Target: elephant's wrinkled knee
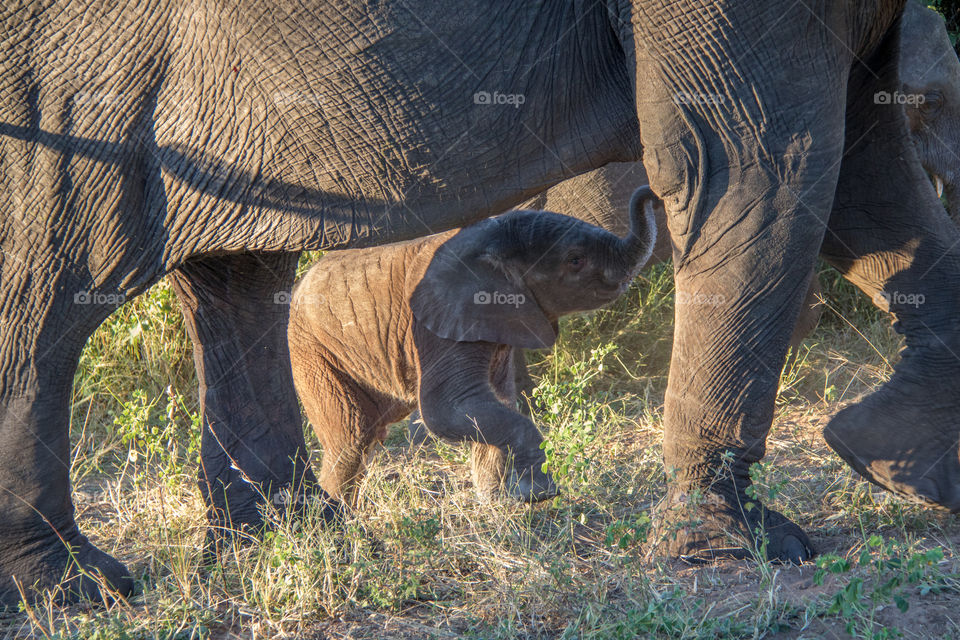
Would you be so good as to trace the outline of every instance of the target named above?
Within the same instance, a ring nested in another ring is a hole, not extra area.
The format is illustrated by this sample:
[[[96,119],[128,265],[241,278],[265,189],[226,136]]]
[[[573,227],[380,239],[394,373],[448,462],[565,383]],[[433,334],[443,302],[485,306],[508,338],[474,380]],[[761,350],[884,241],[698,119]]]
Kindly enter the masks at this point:
[[[681,141],[668,146],[652,146],[644,149],[644,164],[649,180],[649,185],[662,201],[671,234],[677,236],[686,232],[686,224],[678,228],[672,219],[677,213],[687,211],[697,196],[699,177],[698,173],[699,151],[691,142]]]

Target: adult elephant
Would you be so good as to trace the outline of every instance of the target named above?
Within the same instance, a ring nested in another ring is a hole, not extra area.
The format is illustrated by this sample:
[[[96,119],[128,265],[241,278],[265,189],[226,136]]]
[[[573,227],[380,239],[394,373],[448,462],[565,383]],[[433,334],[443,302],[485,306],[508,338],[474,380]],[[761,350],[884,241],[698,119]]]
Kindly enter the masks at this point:
[[[955,508],[958,502],[957,409],[960,236],[939,205],[909,142],[900,107],[874,102],[875,92],[896,90],[899,2],[792,3],[632,2],[459,3],[454,10],[429,2],[364,4],[175,2],[107,4],[90,2],[6,3],[0,17],[0,314],[0,600],[16,602],[15,575],[22,584],[46,587],[65,581],[69,593],[96,596],[96,573],[123,593],[133,588],[125,567],[90,544],[75,526],[69,488],[68,406],[72,374],[84,341],[115,305],[172,272],[195,347],[203,415],[202,478],[213,525],[259,525],[259,496],[312,485],[290,372],[283,301],[293,278],[297,250],[371,245],[448,229],[505,209],[561,180],[613,161],[643,160],[654,189],[665,201],[679,293],[720,295],[723,305],[678,313],[665,412],[664,460],[673,478],[667,504],[696,507],[699,527],[683,527],[689,515],[665,515],[678,526],[671,553],[708,554],[727,547],[725,531],[751,536],[763,524],[771,557],[800,560],[811,553],[805,533],[780,515],[759,507],[743,514],[749,466],[763,455],[781,362],[818,250],[870,295],[885,293],[908,345],[891,381],[863,403],[837,416],[828,428],[832,438],[858,444],[865,430],[879,435],[876,441],[847,455],[890,489]],[[926,297],[921,310],[895,294],[909,291]]]
[[[955,222],[960,216],[960,65],[941,15],[914,0],[908,0],[904,8],[900,30],[901,46],[899,67],[900,89],[894,94],[890,94],[890,101],[903,103],[909,133],[922,165],[945,196],[948,211]],[[543,209],[559,212],[605,228],[621,236],[629,230],[627,215],[629,201],[637,185],[649,182],[642,162],[617,162],[564,181],[520,204],[518,208]],[[819,286],[813,277],[790,342],[794,347],[815,327],[819,317]],[[669,259],[673,253],[669,233],[660,233],[651,260],[655,262]],[[665,211],[657,208],[657,226],[666,231]]]
[[[905,8],[901,25],[903,47],[900,56],[901,90],[896,99],[904,102],[910,134],[924,169],[933,177],[938,189],[944,195],[948,212],[955,221],[960,220],[960,62],[952,45],[942,16],[913,0],[909,0]]]
[[[937,186],[938,195],[945,194],[948,212],[955,221],[960,217],[960,186],[957,181],[960,164],[960,64],[940,14],[913,0],[907,1],[901,22],[900,90],[890,95],[890,101],[903,104],[909,133],[922,165]],[[561,182],[520,204],[518,208],[551,210],[581,219],[621,235],[628,231],[627,208],[636,185],[649,182],[642,162],[616,162]],[[820,302],[821,289],[815,276],[811,276],[810,283],[789,342],[794,352],[804,338],[816,327],[822,310]],[[518,389],[529,396],[534,386],[522,350],[517,350],[516,372]],[[660,232],[651,260],[655,263],[672,258],[672,245],[669,233]],[[418,419],[411,421],[411,438],[417,443],[428,436]],[[664,231],[667,227],[665,212],[657,208],[657,227]]]

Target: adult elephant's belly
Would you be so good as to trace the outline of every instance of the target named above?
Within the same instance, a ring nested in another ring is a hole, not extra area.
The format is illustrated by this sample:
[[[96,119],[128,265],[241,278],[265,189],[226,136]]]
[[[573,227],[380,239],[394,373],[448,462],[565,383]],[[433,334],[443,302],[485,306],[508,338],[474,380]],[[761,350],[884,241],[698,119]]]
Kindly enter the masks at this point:
[[[157,97],[157,138],[176,235],[169,240],[174,253],[237,250],[328,249],[366,246],[412,238],[457,227],[504,210],[553,183],[613,160],[638,158],[639,138],[631,86],[620,47],[608,38],[606,13],[596,10],[560,16],[545,28],[542,7],[522,5],[494,8],[483,2],[460,7],[456,17],[433,5],[422,7],[421,21],[393,13],[347,15],[352,9],[318,9],[288,18],[290,30],[281,41],[270,27],[254,21],[242,42],[247,55],[227,60],[219,50],[210,53],[221,69],[212,83],[196,82],[193,55],[173,55],[170,78]],[[581,36],[605,35],[588,53],[569,46],[544,48],[541,44],[575,26]],[[492,35],[510,47],[485,41]],[[529,34],[546,28],[536,40]]]

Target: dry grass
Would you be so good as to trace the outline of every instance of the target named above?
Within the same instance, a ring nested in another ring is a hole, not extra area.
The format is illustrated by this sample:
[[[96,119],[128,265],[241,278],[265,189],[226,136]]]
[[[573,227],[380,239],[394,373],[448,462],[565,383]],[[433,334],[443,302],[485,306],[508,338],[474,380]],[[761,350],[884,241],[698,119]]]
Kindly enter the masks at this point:
[[[558,348],[530,356],[541,383],[536,398],[547,409],[543,421],[565,492],[557,500],[531,508],[509,502],[479,503],[470,487],[465,448],[434,443],[412,452],[400,427],[373,462],[358,505],[341,532],[326,529],[315,513],[296,521],[268,512],[275,525],[262,541],[233,549],[218,566],[202,566],[203,510],[196,484],[195,379],[175,302],[164,284],[119,311],[90,341],[76,379],[73,414],[75,495],[81,527],[101,546],[125,561],[138,579],[142,594],[109,607],[38,605],[0,622],[0,638],[29,637],[94,639],[244,637],[386,638],[692,638],[941,637],[960,634],[955,549],[960,533],[955,517],[901,502],[858,479],[822,442],[820,428],[837,409],[886,379],[899,343],[887,320],[831,272],[821,273],[831,310],[784,377],[766,463],[754,469],[768,502],[804,526],[823,555],[817,564],[788,568],[754,560],[689,566],[652,557],[648,548],[649,513],[666,486],[660,453],[662,397],[666,379],[673,313],[671,277],[666,266],[652,268],[611,310],[566,320]]]

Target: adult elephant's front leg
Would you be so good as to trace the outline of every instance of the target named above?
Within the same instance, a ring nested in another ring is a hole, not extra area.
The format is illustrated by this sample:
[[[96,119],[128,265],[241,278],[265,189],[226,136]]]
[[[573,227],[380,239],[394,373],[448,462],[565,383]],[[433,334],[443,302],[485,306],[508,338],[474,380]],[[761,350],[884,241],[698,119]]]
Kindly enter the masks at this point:
[[[810,47],[810,17],[806,7],[728,5],[674,2],[667,11],[650,12],[634,19],[639,40],[658,49],[638,50],[638,104],[646,168],[654,190],[663,198],[675,247],[676,327],[664,416],[664,459],[669,491],[659,511],[664,550],[673,555],[703,557],[761,552],[773,559],[800,561],[812,555],[811,543],[800,528],[747,494],[750,466],[762,458],[773,415],[776,392],[787,349],[813,269],[833,197],[842,150],[843,98],[849,52],[826,32]],[[691,49],[686,34],[693,32],[698,42],[711,42],[710,51]],[[816,89],[796,85],[795,78],[817,77]],[[713,21],[697,20],[710,12],[724,13]]]
[[[665,406],[664,463],[670,485],[666,501],[661,508],[667,548],[672,555],[703,557],[742,554],[763,549],[771,559],[802,561],[812,554],[811,544],[801,529],[745,492],[750,485],[749,468],[765,455],[765,443],[771,424],[779,376],[818,242],[796,226],[802,217],[792,211],[781,223],[795,247],[806,247],[806,254],[762,266],[756,263],[760,256],[742,253],[741,241],[765,245],[763,236],[773,230],[753,227],[748,238],[723,246],[714,245],[695,260],[685,262],[677,270],[677,309],[675,339]],[[740,205],[749,210],[747,198]]]
[[[194,343],[194,356],[200,382],[200,400],[203,417],[200,486],[208,505],[212,532],[261,526],[263,501],[268,500],[282,507],[293,503],[302,505],[304,496],[324,497],[311,471],[293,381],[286,335],[290,295],[298,254],[251,253],[190,259],[170,276],[182,306],[188,332]]]
[[[668,388],[665,401],[664,462],[670,487],[661,512],[667,548],[673,555],[703,557],[743,554],[764,549],[769,558],[802,561],[812,554],[811,544],[801,529],[745,492],[750,484],[749,467],[764,456],[766,438],[771,424],[779,378],[790,339],[812,271],[823,223],[793,206],[777,212],[773,203],[778,190],[771,176],[758,172],[744,175],[728,189],[713,215],[701,228],[697,239],[688,243],[685,257],[676,267],[676,327]],[[728,207],[746,214],[731,227]]]

